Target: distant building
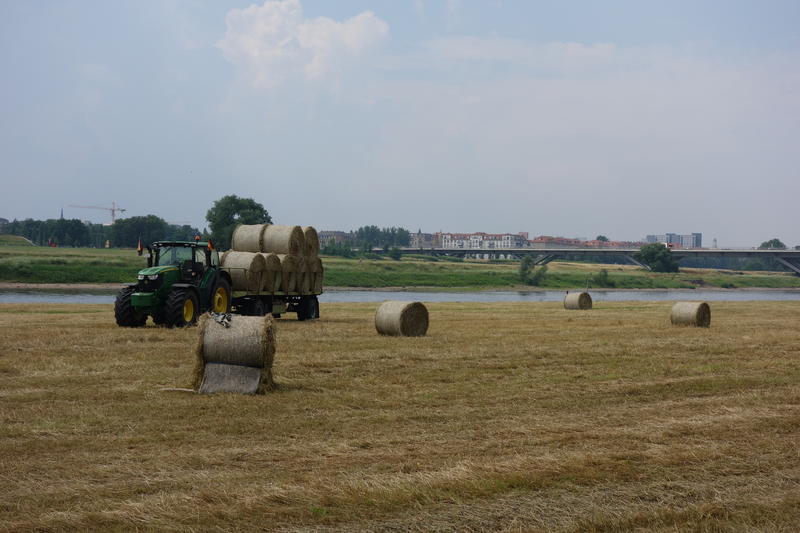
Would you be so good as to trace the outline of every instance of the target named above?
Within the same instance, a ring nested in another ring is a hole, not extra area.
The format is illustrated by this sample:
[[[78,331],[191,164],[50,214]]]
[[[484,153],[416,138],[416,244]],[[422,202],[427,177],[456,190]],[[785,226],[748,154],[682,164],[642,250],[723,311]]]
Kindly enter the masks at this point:
[[[3,230],[5,225],[9,223],[9,220],[8,220],[4,218],[0,217],[0,231],[2,231]]]
[[[318,234],[321,248],[331,243],[340,245],[352,242],[351,241],[351,234],[343,231],[319,231]]]
[[[537,248],[574,248],[583,247],[586,245],[586,241],[579,239],[566,238],[562,237],[542,236],[537,237],[528,241],[530,247]]]
[[[409,247],[419,249],[423,249],[436,248],[440,246],[441,239],[439,234],[422,233],[420,229],[417,233],[412,233],[410,236],[410,240]]]
[[[702,248],[702,233],[694,233],[683,235],[672,233],[668,233],[660,235],[647,235],[645,239],[646,243],[659,243],[670,244],[676,247],[683,248]]]
[[[489,249],[493,250],[498,249],[519,248],[527,246],[527,239],[521,234],[489,234],[481,232],[475,233],[440,233],[441,248],[458,249]]]

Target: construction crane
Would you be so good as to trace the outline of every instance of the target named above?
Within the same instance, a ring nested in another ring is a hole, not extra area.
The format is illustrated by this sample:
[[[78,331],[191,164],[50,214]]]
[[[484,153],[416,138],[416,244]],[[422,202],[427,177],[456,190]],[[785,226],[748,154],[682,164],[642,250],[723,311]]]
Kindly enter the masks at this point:
[[[116,219],[116,213],[118,212],[122,213],[128,210],[123,208],[117,207],[115,202],[112,202],[112,206],[111,208],[100,206],[69,205],[68,207],[90,209],[97,209],[109,211],[111,212],[111,223],[113,224]]]

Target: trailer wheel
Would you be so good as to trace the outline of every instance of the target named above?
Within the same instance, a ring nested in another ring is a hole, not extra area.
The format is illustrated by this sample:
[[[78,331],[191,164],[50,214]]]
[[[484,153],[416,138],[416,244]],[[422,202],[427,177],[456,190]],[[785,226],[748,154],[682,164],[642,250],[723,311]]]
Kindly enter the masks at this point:
[[[316,304],[316,296],[303,296],[297,307],[297,317],[299,321],[303,321],[318,318],[318,312]]]
[[[317,296],[313,296],[312,298],[313,304],[313,314],[312,318],[315,319],[319,319],[320,317],[320,313],[319,302]]]
[[[260,298],[256,298],[249,306],[248,312],[252,316],[265,316],[267,313],[266,305],[264,303]]]

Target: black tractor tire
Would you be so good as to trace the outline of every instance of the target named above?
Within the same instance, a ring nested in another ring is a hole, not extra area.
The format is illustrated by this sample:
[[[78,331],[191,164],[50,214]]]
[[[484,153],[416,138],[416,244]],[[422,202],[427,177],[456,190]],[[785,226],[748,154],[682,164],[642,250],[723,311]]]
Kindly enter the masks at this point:
[[[166,320],[165,313],[164,309],[159,309],[161,310],[156,311],[152,314],[153,322],[157,325],[161,326],[166,325]]]
[[[219,278],[211,293],[209,305],[209,310],[215,313],[220,313],[227,314],[231,312],[232,298],[232,293],[230,284],[223,278]],[[219,292],[224,292],[224,302],[217,301],[217,297]]]
[[[198,298],[192,290],[178,288],[171,291],[167,298],[164,311],[165,324],[169,327],[184,327],[194,325],[197,321],[199,314],[199,305]]]
[[[147,319],[147,315],[139,312],[131,305],[131,295],[136,291],[135,287],[127,287],[120,290],[116,298],[114,309],[116,322],[118,326],[125,327],[141,327],[145,325]]]

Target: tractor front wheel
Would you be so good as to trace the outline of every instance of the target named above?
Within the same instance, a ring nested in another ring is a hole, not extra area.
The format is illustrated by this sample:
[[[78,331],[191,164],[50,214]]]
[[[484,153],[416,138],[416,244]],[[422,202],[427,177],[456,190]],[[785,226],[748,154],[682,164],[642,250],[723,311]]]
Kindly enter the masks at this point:
[[[135,309],[131,303],[131,295],[137,290],[133,287],[125,287],[118,294],[115,301],[115,315],[116,323],[122,327],[142,327],[146,323],[147,315],[139,312]]]
[[[169,327],[183,327],[193,325],[196,323],[199,313],[199,303],[197,297],[193,291],[185,289],[174,289],[169,294],[166,302],[164,314],[165,324]]]

